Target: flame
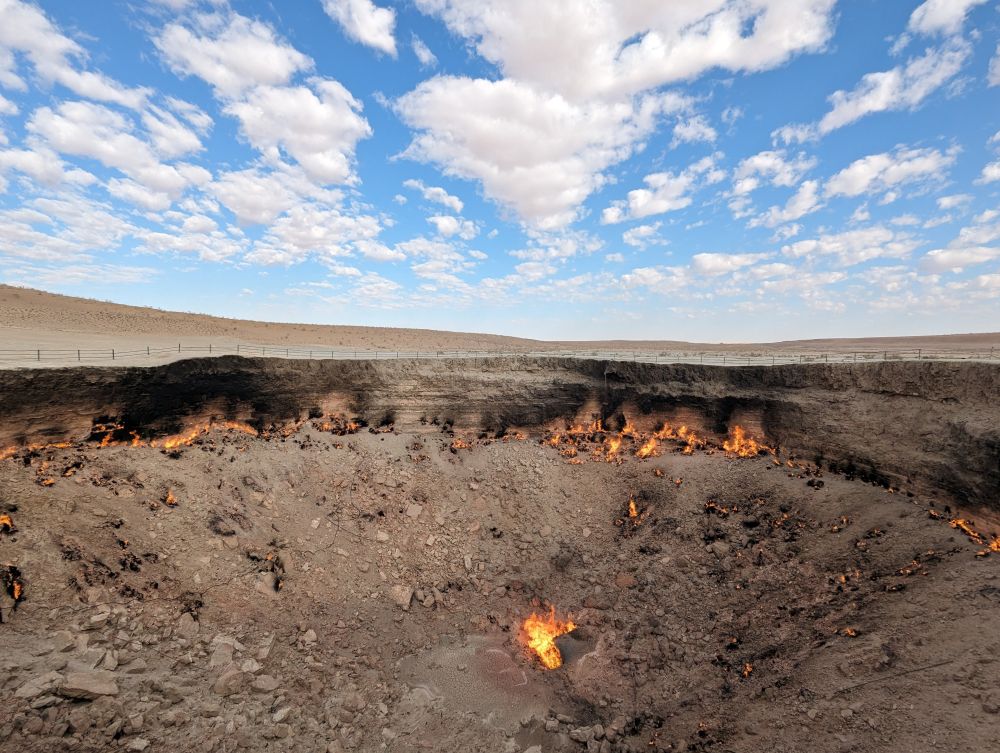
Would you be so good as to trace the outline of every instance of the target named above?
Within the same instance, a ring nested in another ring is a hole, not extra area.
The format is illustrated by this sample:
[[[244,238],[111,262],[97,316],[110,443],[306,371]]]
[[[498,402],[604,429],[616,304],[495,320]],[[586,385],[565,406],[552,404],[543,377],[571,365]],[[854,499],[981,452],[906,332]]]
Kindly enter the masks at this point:
[[[637,518],[639,513],[635,502],[634,497],[630,496],[628,503],[628,513],[630,518]]]
[[[150,447],[161,447],[165,449],[174,449],[181,446],[189,446],[199,437],[214,430],[237,431],[256,437],[260,434],[254,427],[242,422],[228,420],[220,422],[212,422],[199,424],[181,433],[150,442]],[[133,441],[133,446],[137,445]]]
[[[172,489],[168,489],[164,499],[164,503],[168,506],[173,507],[178,504],[176,497],[174,494]]]
[[[685,442],[685,446],[682,451],[684,455],[689,455],[693,454],[694,450],[703,447],[705,443],[693,432],[687,429],[687,427],[682,425],[677,431],[678,438]]]
[[[13,533],[15,529],[11,515],[4,513],[6,514],[0,514],[0,533]]]
[[[450,443],[450,448],[453,452],[457,452],[460,449],[469,449],[470,445],[465,441],[461,438],[456,438]]]
[[[746,434],[745,430],[738,425],[729,428],[729,438],[723,442],[723,448],[726,453],[742,458],[754,457],[764,451],[771,451],[771,448],[765,446]]]
[[[959,518],[955,518],[950,521],[950,527],[960,530],[967,535],[970,540],[975,543],[981,545],[985,543],[984,539],[973,527],[971,521]]]
[[[636,453],[636,457],[644,459],[658,454],[657,447],[658,449],[658,441],[655,436],[648,439],[640,448]]]
[[[521,639],[527,647],[534,651],[542,663],[548,669],[556,669],[562,665],[562,657],[558,648],[555,644],[555,640],[558,636],[571,632],[577,626],[571,621],[556,620],[555,611],[554,605],[546,619],[534,612],[522,622]]]
[[[636,431],[634,425],[629,421],[627,419],[625,424],[619,433],[621,437],[622,436],[636,437]]]
[[[994,552],[1000,553],[1000,536],[995,536],[990,542],[988,546],[989,551]]]
[[[741,673],[742,677],[747,678],[752,674],[753,670],[753,666],[751,662],[746,662],[743,666],[742,672]]]

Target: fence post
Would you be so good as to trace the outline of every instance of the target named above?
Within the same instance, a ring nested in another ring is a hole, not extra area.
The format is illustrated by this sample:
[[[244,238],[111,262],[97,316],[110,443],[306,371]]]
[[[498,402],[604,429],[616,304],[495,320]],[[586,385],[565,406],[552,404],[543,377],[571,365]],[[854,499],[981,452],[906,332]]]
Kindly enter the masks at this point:
[[[112,360],[115,360],[115,351],[113,348],[111,351],[112,356]]]
[[[919,360],[923,359],[922,358],[922,349],[918,349],[917,358]]]
[[[883,360],[886,361],[887,359],[887,351],[884,351],[883,356]]]
[[[147,357],[151,356],[150,355],[150,346],[147,345]]]
[[[78,352],[78,362],[81,361],[81,352],[78,348],[77,354]]]
[[[209,347],[209,354],[213,353],[212,352],[212,345],[210,342]]]
[[[177,352],[180,353],[181,351],[181,345],[182,344],[178,343],[178,348]]]
[[[40,361],[40,349],[38,349],[37,352],[37,360]]]

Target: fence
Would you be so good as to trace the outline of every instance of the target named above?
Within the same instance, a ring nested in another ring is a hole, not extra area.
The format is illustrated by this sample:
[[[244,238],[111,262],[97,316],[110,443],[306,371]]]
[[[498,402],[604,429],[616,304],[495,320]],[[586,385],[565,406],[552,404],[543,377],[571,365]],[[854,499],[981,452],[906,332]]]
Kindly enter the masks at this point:
[[[42,364],[105,363],[140,366],[143,362],[173,360],[186,356],[197,357],[229,355],[297,359],[381,360],[394,359],[476,359],[522,357],[549,358],[577,358],[665,364],[706,364],[730,366],[836,363],[862,363],[892,361],[991,361],[1000,363],[1000,345],[978,351],[951,349],[897,349],[807,352],[750,350],[714,351],[644,351],[622,350],[554,349],[531,351],[501,350],[403,350],[304,348],[249,344],[215,344],[192,346],[179,343],[175,346],[122,349],[0,349],[0,363],[27,366]]]

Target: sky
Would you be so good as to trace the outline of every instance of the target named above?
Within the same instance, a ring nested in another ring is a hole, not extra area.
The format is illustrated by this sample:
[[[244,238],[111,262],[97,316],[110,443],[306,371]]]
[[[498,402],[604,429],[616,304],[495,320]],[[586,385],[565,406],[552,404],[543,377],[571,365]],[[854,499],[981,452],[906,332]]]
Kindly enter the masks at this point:
[[[687,0],[297,0],[290,2],[247,0],[0,0],[0,282],[91,298],[249,319],[477,331],[547,339],[675,339],[718,342],[1000,331],[1000,5],[988,0]]]

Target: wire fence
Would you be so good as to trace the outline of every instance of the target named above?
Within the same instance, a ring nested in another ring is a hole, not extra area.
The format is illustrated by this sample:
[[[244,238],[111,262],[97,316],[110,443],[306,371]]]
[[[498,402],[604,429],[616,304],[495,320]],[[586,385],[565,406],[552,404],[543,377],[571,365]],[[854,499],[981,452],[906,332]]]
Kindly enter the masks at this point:
[[[668,364],[704,364],[734,366],[833,363],[864,363],[898,361],[963,361],[1000,362],[1000,344],[987,349],[973,350],[917,348],[913,349],[869,349],[850,351],[772,351],[758,350],[706,351],[647,351],[625,350],[553,349],[529,351],[515,350],[406,350],[292,347],[250,344],[186,345],[179,343],[175,346],[147,346],[142,348],[62,349],[0,349],[0,363],[27,366],[46,364],[105,363],[140,365],[145,362],[175,360],[185,357],[211,357],[227,355],[254,357],[316,360],[477,359],[522,357],[543,358],[569,358]]]

